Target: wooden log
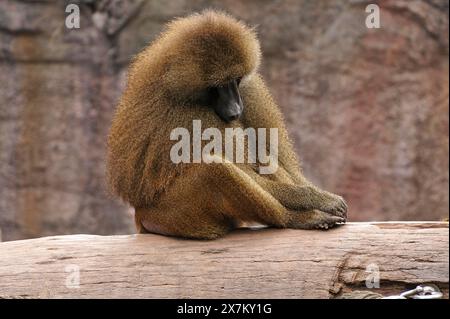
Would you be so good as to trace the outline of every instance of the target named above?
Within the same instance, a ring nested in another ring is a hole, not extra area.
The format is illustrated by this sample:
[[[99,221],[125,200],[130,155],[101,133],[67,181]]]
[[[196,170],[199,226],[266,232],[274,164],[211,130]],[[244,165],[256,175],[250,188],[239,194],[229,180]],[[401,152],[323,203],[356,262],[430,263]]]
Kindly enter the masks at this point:
[[[0,297],[5,298],[229,298],[334,298],[345,292],[356,290],[367,290],[385,295],[396,294],[422,283],[435,283],[448,299],[449,275],[449,239],[448,222],[384,222],[380,223],[352,223],[327,231],[282,230],[278,229],[240,230],[216,241],[193,241],[153,235],[98,236],[88,235],[74,235],[49,237],[0,243]],[[374,271],[379,268],[380,288],[366,289],[366,280]]]

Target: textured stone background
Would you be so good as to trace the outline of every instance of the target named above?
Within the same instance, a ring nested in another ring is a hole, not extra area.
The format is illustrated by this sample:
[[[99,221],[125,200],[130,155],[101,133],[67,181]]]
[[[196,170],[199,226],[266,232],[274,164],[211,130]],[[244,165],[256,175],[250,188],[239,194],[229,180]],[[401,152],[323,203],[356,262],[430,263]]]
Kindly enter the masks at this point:
[[[161,1],[69,1],[81,5],[81,29],[69,30],[64,27],[65,1],[23,1],[1,0],[0,5],[0,223],[4,240],[59,234],[80,233],[113,234],[134,232],[128,207],[108,197],[104,184],[104,164],[105,140],[115,103],[124,85],[126,67],[131,57],[160,32],[164,23],[172,18],[208,7],[221,8],[257,27],[264,54],[262,72],[283,111],[307,176],[325,189],[344,195],[350,204],[350,220],[438,220],[448,216],[449,193],[448,102],[449,68],[448,60],[449,50],[448,35],[449,5],[447,0],[414,0],[368,1],[349,0],[223,1],[181,0]],[[377,2],[381,8],[381,29],[366,29],[365,5]]]

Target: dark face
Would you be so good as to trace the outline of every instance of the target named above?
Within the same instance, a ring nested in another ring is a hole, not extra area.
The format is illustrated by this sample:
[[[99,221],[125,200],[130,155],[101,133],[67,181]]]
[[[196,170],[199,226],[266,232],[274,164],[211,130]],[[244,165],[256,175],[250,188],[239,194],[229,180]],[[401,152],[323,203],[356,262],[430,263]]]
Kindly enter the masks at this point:
[[[212,107],[217,115],[224,121],[228,123],[238,119],[241,115],[244,109],[242,101],[239,90],[240,79],[236,79],[222,86],[207,88],[204,99],[208,106]]]

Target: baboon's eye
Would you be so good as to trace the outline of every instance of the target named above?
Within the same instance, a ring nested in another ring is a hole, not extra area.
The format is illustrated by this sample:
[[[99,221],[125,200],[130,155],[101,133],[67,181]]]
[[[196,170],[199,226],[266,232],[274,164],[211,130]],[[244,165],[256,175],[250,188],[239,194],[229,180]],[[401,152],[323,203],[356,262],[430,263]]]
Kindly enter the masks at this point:
[[[236,81],[238,86],[240,85],[242,78],[243,77],[239,77],[239,79],[238,77]]]

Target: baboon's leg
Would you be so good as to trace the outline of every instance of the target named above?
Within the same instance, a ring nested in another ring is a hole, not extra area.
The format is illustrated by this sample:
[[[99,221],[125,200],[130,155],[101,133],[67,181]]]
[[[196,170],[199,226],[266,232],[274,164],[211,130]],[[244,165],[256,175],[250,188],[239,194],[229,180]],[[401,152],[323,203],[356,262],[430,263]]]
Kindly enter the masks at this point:
[[[156,207],[136,210],[136,224],[141,227],[141,231],[146,231],[170,235],[194,238],[213,239],[221,236],[237,226],[239,222],[251,221],[278,227],[286,227],[289,220],[288,210],[269,193],[259,185],[247,174],[237,166],[233,164],[201,164],[189,167],[183,174],[176,179],[174,183],[163,196]]]

